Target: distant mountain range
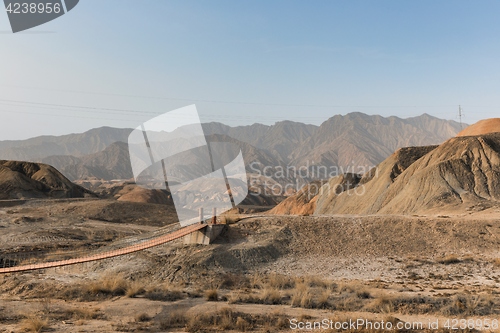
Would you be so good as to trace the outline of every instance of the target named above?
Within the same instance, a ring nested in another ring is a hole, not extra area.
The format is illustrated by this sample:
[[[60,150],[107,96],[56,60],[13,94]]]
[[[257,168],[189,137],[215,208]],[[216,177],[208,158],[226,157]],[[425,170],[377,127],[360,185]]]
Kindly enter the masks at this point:
[[[366,168],[377,165],[399,148],[410,146],[421,146],[439,144],[456,135],[461,129],[460,124],[454,121],[439,119],[426,114],[417,117],[404,119],[393,117],[372,116],[360,113],[353,113],[343,116],[334,116],[318,126],[289,121],[279,122],[273,125],[254,124],[249,126],[232,127],[216,122],[203,124],[204,131],[209,141],[213,138],[228,140],[238,144],[242,149],[248,171],[255,173],[263,172],[266,166],[270,166],[271,175],[276,176],[276,171],[290,167],[298,168],[303,166],[309,169],[319,166],[342,172],[350,171],[353,166]],[[72,134],[61,136],[44,136],[18,141],[0,141],[0,159],[42,162],[53,166],[71,180],[95,177],[107,180],[132,178],[127,143],[128,136],[132,130],[102,127],[79,134]],[[309,181],[317,177],[309,175],[304,176]],[[319,178],[329,178],[330,174],[324,174]],[[290,175],[286,175],[286,182],[290,181]]]
[[[121,129],[106,127],[93,129],[81,134],[71,134],[60,136],[41,136],[24,140],[10,141],[0,141],[0,155],[3,159],[28,161],[37,160],[51,156],[59,155],[80,157],[99,152],[103,150],[113,143],[118,142],[126,142],[131,129]]]

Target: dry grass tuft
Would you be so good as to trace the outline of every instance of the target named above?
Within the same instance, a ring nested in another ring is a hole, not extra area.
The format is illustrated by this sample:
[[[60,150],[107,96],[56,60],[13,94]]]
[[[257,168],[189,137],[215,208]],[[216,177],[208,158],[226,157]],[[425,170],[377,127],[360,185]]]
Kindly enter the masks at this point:
[[[268,332],[275,332],[289,328],[289,322],[286,316],[282,314],[276,313],[267,314],[263,315],[238,312],[233,311],[229,308],[224,308],[220,310],[210,313],[197,314],[189,318],[189,321],[185,328],[189,332],[208,332],[231,331],[240,332],[251,331],[257,328],[261,331]]]
[[[327,281],[323,279],[316,276],[308,276],[304,278],[304,282],[310,287],[324,288],[328,288],[331,287],[330,283]]]
[[[313,297],[311,292],[307,291],[305,293],[304,292],[300,301],[300,306],[303,308],[314,308],[315,306],[315,304],[313,302]]]
[[[37,316],[32,315],[34,316],[29,316],[23,320],[22,319],[20,327],[22,331],[29,332],[34,332],[38,333],[45,329],[49,327],[48,322],[48,321]]]
[[[144,294],[146,291],[145,287],[144,286],[141,282],[137,281],[133,281],[135,282],[130,283],[127,285],[125,295],[131,298],[137,297],[136,296]]]
[[[150,289],[147,289],[143,296],[146,298],[155,301],[166,301],[171,302],[179,300],[184,298],[184,293],[180,290],[172,289],[161,287],[154,287]]]
[[[393,299],[386,296],[382,296],[382,297],[377,298],[370,302],[366,307],[367,310],[372,312],[379,313],[390,313],[394,312],[394,301]]]
[[[152,320],[152,319],[149,315],[145,313],[141,313],[135,317],[135,321],[138,322],[148,322]]]
[[[216,288],[213,288],[206,290],[205,295],[205,299],[208,301],[218,301],[218,291]]]
[[[198,314],[190,318],[190,319],[186,327],[189,332],[198,332],[212,326],[225,331],[233,329],[236,322],[233,312],[230,308],[224,308],[214,313],[206,314]]]
[[[159,325],[161,330],[167,330],[173,328],[181,328],[185,327],[188,323],[190,319],[186,315],[184,311],[175,311],[168,314],[167,317],[161,319]]]
[[[280,304],[281,302],[281,295],[278,289],[268,286],[262,292],[260,298],[262,303],[265,304]]]
[[[154,285],[150,283],[146,283],[141,281],[129,281],[121,275],[106,275],[95,281],[89,282],[78,285],[68,285],[54,295],[52,296],[66,300],[91,301],[97,301],[116,296],[127,296],[133,298],[142,295],[147,298],[152,300],[173,301],[184,298],[183,291],[176,289],[169,285]]]
[[[290,303],[292,307],[313,308],[314,306],[313,302],[312,293],[309,286],[304,283],[299,283],[301,284],[297,284],[295,289],[293,290]]]
[[[267,284],[272,288],[276,288],[280,290],[293,288],[295,285],[295,280],[287,276],[278,274],[273,272],[269,275]]]
[[[241,317],[237,317],[235,325],[235,328],[240,332],[245,332],[251,328],[251,326],[249,322]]]
[[[101,319],[105,319],[106,317],[99,309],[85,308],[79,308],[77,309],[73,309],[67,310],[67,313],[71,315],[73,319],[80,320],[90,320]]]
[[[496,313],[495,308],[498,304],[496,301],[496,299],[488,295],[479,295],[461,294],[456,295],[450,300],[449,304],[441,309],[442,313],[449,316],[455,315],[472,316],[483,316],[492,314]]]
[[[97,319],[101,320],[105,320],[106,318],[105,314],[98,309],[83,307],[79,308],[67,307],[55,306],[50,309],[50,311],[44,310],[42,312],[44,316],[47,320],[63,321],[74,320],[76,321],[81,320],[93,320]]]
[[[328,289],[323,290],[323,291],[318,298],[317,301],[316,307],[322,309],[326,309],[330,307],[331,306],[329,300],[331,293],[332,295],[332,290],[328,288]]]
[[[362,295],[366,293],[368,293],[366,286],[359,282],[355,281],[352,282],[344,283],[343,283],[339,285],[339,292],[344,293],[350,293],[358,295]],[[359,297],[362,298],[364,297]]]
[[[264,284],[262,275],[257,272],[250,278],[250,288],[261,289],[263,289]]]
[[[122,296],[126,294],[129,284],[122,275],[115,275],[109,274],[102,277],[97,281],[90,283],[87,288],[90,294],[97,295],[102,294],[107,295],[118,296]]]
[[[222,289],[241,289],[249,286],[250,282],[250,278],[249,280],[245,275],[239,274],[229,273],[225,273],[221,278],[221,282],[219,287]]]
[[[360,290],[356,292],[356,296],[361,299],[367,299],[371,298],[371,294],[366,290]]]
[[[438,259],[438,263],[447,265],[452,264],[460,263],[462,261],[456,255],[452,254],[451,254],[439,260]]]

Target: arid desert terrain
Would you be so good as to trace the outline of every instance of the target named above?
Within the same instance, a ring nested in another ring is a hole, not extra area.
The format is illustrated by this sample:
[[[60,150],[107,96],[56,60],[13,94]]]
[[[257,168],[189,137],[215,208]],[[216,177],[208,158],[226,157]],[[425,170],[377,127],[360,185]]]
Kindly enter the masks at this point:
[[[297,331],[366,332],[396,331],[400,332],[467,331],[499,332],[500,303],[500,135],[494,125],[484,123],[442,143],[429,146],[399,148],[366,174],[346,173],[314,183],[294,193],[271,197],[254,193],[238,208],[219,216],[217,222],[226,225],[225,231],[209,245],[188,244],[181,239],[117,257],[66,266],[0,275],[0,332],[293,332]],[[129,181],[106,180],[93,177],[72,181],[47,164],[0,161],[0,189],[4,197],[0,204],[0,269],[81,257],[125,246],[179,229],[176,213],[168,191],[141,189]]]

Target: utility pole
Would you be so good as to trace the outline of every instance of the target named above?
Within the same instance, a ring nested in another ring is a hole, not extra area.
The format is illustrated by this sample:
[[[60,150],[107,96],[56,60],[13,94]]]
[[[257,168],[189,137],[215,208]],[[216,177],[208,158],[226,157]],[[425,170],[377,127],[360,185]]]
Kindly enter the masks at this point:
[[[463,129],[462,122],[462,118],[463,114],[462,113],[462,108],[460,104],[459,106],[459,111],[458,115],[460,124],[461,131]]]

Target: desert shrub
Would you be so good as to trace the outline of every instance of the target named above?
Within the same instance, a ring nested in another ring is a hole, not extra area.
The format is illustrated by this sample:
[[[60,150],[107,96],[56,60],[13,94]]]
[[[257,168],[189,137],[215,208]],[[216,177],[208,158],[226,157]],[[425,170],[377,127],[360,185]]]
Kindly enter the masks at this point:
[[[460,263],[461,261],[456,255],[452,254],[451,254],[439,260],[438,259],[438,263],[447,265],[452,264]]]
[[[250,331],[257,328],[261,328],[265,331],[270,332],[275,332],[289,329],[289,320],[284,314],[275,312],[263,315],[257,314],[250,314],[234,311],[229,308],[222,308],[221,310],[210,313],[201,313],[184,318],[183,323],[187,323],[183,327],[189,332],[235,331],[240,332]],[[170,326],[164,325],[161,329],[167,329],[174,326]]]
[[[262,275],[257,272],[250,278],[250,288],[261,289],[262,289],[264,284]]]
[[[232,310],[228,308],[222,308],[224,309],[220,310],[214,318],[214,323],[216,327],[224,331],[230,330],[235,328],[236,324],[237,317],[234,315]]]
[[[147,314],[146,313],[142,313],[140,314],[135,317],[135,321],[138,322],[146,322],[151,321],[152,318]]]
[[[86,286],[87,291],[91,294],[96,295],[100,295],[121,296],[125,295],[129,284],[123,277],[122,275],[114,275],[110,274],[102,277],[97,281],[93,282]]]
[[[332,308],[337,311],[358,311],[364,307],[365,302],[354,294],[345,294],[335,298],[332,303]]]
[[[261,295],[249,294],[238,293],[234,294],[230,297],[229,302],[230,304],[241,303],[258,304],[262,304],[262,298],[261,296],[263,292],[262,290]]]
[[[235,325],[235,328],[240,332],[244,332],[248,330],[251,326],[249,322],[241,317],[237,317]]]
[[[394,306],[393,299],[385,296],[380,297],[375,299],[366,306],[366,310],[377,313],[390,313],[394,311]]]
[[[489,296],[481,295],[458,294],[460,295],[455,295],[452,299],[448,300],[447,304],[441,308],[441,312],[445,315],[451,316],[452,315],[477,316],[483,316],[492,314],[496,313],[495,308],[497,304],[495,299]]]
[[[48,326],[48,321],[37,316],[32,315],[27,317],[21,321],[21,323],[20,327],[22,331],[31,332],[38,332],[36,333],[42,332],[42,330],[46,329],[50,326]]]
[[[267,280],[267,283],[270,287],[280,289],[280,290],[293,288],[295,285],[295,280],[287,276],[278,274],[273,272],[269,276]]]
[[[307,291],[303,293],[300,302],[300,307],[311,309],[309,308],[314,308],[315,306],[313,302],[313,298],[312,294],[308,291]]]
[[[283,299],[281,294],[279,290],[269,287],[264,288],[259,294],[246,294],[240,293],[234,294],[230,297],[229,302],[230,304],[239,303],[262,304],[267,304],[271,305],[282,304]]]
[[[121,296],[127,294],[128,282],[120,276],[113,277],[109,276],[105,276],[98,280],[80,284],[78,285],[69,285],[64,287],[53,295],[54,297],[66,300],[75,300],[83,302],[97,301],[116,296]]]
[[[135,281],[133,282],[128,284],[125,294],[129,297],[132,298],[136,297],[136,296],[144,294],[146,291],[144,286],[141,282],[137,281]]]
[[[288,319],[283,317],[278,317],[274,322],[274,327],[275,327],[280,330],[288,329],[289,327],[289,321]]]
[[[222,289],[231,289],[242,288],[249,285],[250,283],[248,278],[241,274],[238,274],[228,273],[223,275],[221,279],[221,283],[219,287]]]
[[[356,292],[356,296],[361,299],[367,299],[371,298],[371,294],[367,291],[365,290],[361,290]]]
[[[197,332],[206,329],[210,327],[216,327],[223,330],[229,330],[233,329],[236,319],[231,309],[227,308],[225,308],[213,313],[208,313],[198,314],[192,317],[187,324],[186,329],[190,332]]]
[[[73,309],[69,310],[72,314],[73,319],[77,319],[94,320],[98,319],[102,320],[106,319],[106,315],[99,310],[100,309],[82,308],[76,308],[78,309]]]
[[[416,296],[399,296],[401,297],[383,295],[383,296],[376,298],[365,306],[365,310],[377,313],[389,313],[396,312],[404,314],[418,314],[439,313],[440,309],[444,307],[449,300],[446,298],[438,297]]]
[[[306,283],[309,287],[328,288],[330,287],[330,283],[327,281],[316,276],[308,276],[304,278],[304,283]]]
[[[291,295],[290,304],[293,307],[312,308],[313,306],[312,294],[310,288],[304,283],[299,283],[301,284],[297,284]]]
[[[218,301],[218,290],[214,288],[206,290],[205,295],[205,299],[208,301]]]
[[[173,328],[181,328],[185,327],[188,323],[189,319],[186,314],[182,311],[176,311],[170,313],[165,317],[160,319],[159,323],[160,329],[165,330]]]
[[[144,293],[144,297],[151,300],[156,301],[164,301],[171,302],[179,300],[184,298],[184,294],[179,290],[170,290],[166,288],[160,288],[156,287],[158,288],[153,288],[148,290]]]
[[[325,289],[320,295],[317,300],[316,307],[320,309],[326,309],[330,307],[330,304],[329,299],[332,292],[330,289]]]
[[[271,287],[266,287],[262,292],[260,298],[262,303],[265,304],[280,304],[281,302],[281,296],[280,291]]]
[[[85,308],[63,308],[61,309],[55,309],[51,311],[51,312],[47,314],[50,318],[58,321],[71,320],[92,320],[99,319],[103,320],[107,317],[99,309]]]
[[[368,293],[366,286],[358,282],[350,282],[348,283],[344,283],[339,285],[339,289],[338,287],[340,293],[349,293],[359,295],[363,295],[364,293]],[[362,298],[364,297],[359,297]]]

